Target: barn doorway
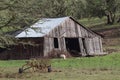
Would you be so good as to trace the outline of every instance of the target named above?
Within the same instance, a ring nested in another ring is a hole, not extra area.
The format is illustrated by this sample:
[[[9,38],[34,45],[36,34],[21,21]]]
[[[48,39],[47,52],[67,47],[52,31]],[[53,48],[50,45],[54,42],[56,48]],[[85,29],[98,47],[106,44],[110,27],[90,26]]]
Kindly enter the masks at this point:
[[[75,57],[80,56],[80,51],[81,53],[80,49],[79,40],[78,38],[65,38],[66,48],[71,54],[71,55]]]

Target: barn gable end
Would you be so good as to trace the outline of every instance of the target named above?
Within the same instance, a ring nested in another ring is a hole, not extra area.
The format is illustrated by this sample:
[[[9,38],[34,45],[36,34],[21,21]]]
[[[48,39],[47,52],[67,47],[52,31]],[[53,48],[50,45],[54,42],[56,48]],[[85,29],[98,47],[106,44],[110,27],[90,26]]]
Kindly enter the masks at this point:
[[[69,51],[67,50],[73,50],[71,49],[79,51],[79,55],[84,55],[82,56],[91,55],[99,55],[103,53],[102,48],[101,36],[86,28],[80,24],[71,17],[68,17],[58,25],[47,34],[46,33],[45,39],[44,46],[45,44],[44,48],[45,46],[44,52],[46,57],[48,55],[47,53],[52,50],[55,49],[54,44],[55,44],[54,42],[54,38],[57,38],[58,40],[59,48],[57,49],[65,51],[63,50],[65,50]],[[75,41],[77,43],[72,44],[73,42],[71,41]],[[79,47],[81,49],[74,49],[74,47],[77,48]],[[73,47],[73,48],[69,46],[73,46],[75,44],[77,45]],[[48,49],[46,49],[46,45],[47,46],[49,45]],[[69,44],[71,44],[71,45],[67,45]],[[67,43],[68,41],[68,44]]]

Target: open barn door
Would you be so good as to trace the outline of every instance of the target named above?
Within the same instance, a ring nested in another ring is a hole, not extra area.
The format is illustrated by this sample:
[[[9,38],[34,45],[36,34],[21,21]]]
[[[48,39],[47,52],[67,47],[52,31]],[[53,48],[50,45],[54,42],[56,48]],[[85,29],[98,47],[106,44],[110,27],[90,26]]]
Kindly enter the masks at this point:
[[[71,54],[73,56],[78,57],[76,56],[81,56],[80,53],[81,51],[80,50],[79,39],[77,38],[65,38],[66,48]]]

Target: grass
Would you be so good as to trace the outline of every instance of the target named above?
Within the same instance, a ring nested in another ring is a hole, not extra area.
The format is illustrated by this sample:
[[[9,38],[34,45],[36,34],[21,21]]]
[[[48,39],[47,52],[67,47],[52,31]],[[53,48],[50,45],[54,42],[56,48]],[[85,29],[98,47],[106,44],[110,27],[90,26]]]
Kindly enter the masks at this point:
[[[120,27],[120,23],[116,23],[112,25],[107,25],[107,23],[106,25],[107,21],[106,17],[101,18],[93,17],[91,18],[86,18],[79,20],[80,23],[86,27],[91,28],[93,30],[100,30],[114,28],[119,28]]]
[[[18,70],[24,63],[25,65],[25,60],[14,60],[4,61],[0,61],[0,80],[41,80],[39,79],[44,80],[119,80],[120,78],[120,60],[120,53],[115,53],[104,56],[89,57],[75,58],[71,58],[66,60],[58,59],[52,59],[52,66],[53,72],[49,73],[45,72],[39,73],[41,72],[35,72],[33,73],[29,70],[26,71],[22,74],[18,74]]]
[[[80,23],[87,27],[91,27],[96,25],[105,24],[106,22],[106,18],[105,17],[101,18],[97,18],[91,17],[93,18],[86,18],[79,20]]]
[[[0,63],[0,67],[7,67],[5,68],[10,67],[19,67],[24,64],[25,64],[25,60],[10,60],[6,61],[8,60],[5,61],[1,60]]]
[[[105,69],[103,68],[107,69],[110,68],[110,69],[114,68],[115,69],[119,69],[120,65],[119,62],[120,64],[120,54],[109,54],[111,55],[101,57],[101,56],[94,57],[76,58],[65,60],[66,61],[60,60],[53,60],[53,66],[56,67],[70,68],[74,68],[89,69]]]
[[[90,57],[74,58],[66,59],[68,60],[58,59],[52,59],[52,66],[58,68],[79,68],[83,69],[87,68],[86,69],[90,68],[90,69],[95,68],[99,69],[97,68],[112,68],[116,69],[114,68],[118,69],[120,66],[120,64],[117,63],[120,63],[120,53],[112,53],[114,54],[110,54],[106,56],[102,56]],[[19,67],[23,65],[24,63],[25,65],[25,60],[10,60],[8,61],[0,61],[0,67],[7,67],[5,68],[12,67]]]

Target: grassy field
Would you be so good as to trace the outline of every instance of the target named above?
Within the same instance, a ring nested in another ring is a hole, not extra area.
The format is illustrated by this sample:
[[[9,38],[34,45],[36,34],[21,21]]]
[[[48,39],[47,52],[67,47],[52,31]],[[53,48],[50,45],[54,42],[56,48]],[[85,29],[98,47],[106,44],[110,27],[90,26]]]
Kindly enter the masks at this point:
[[[106,18],[105,17],[101,18],[95,18],[97,17],[93,18],[95,17],[91,18],[86,18],[79,20],[80,23],[87,27],[90,27],[102,24],[105,24],[106,22]]]
[[[39,79],[44,80],[120,80],[120,62],[120,53],[115,53],[105,56],[87,57],[79,58],[71,58],[66,60],[58,59],[52,59],[52,66],[53,72],[49,73],[45,72],[32,72],[29,70],[26,71],[22,74],[18,74],[18,70],[24,63],[25,65],[25,60],[16,60],[4,61],[0,61],[0,80],[41,80]]]

